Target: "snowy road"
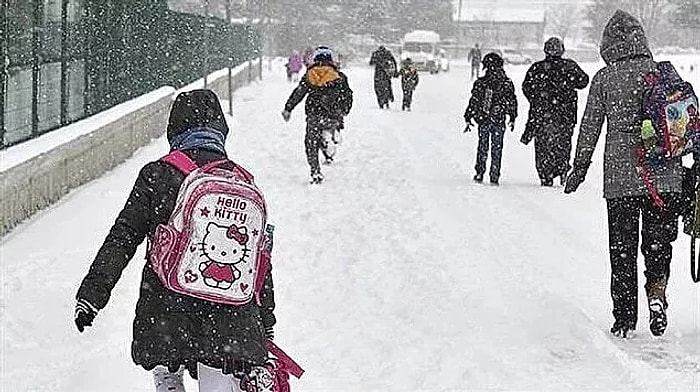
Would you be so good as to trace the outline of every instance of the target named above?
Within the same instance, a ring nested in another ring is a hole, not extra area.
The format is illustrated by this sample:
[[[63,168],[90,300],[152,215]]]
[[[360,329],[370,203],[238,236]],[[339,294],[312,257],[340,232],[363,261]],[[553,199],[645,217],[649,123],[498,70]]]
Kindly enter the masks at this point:
[[[520,117],[515,133],[506,135],[501,188],[472,184],[476,133],[462,135],[462,115],[467,97],[467,70],[458,68],[447,74],[424,76],[416,93],[413,113],[379,111],[374,100],[369,69],[359,68],[347,72],[357,98],[336,163],[323,169],[327,180],[322,186],[308,186],[303,144],[303,107],[298,107],[288,125],[278,115],[291,88],[280,74],[268,74],[264,82],[237,91],[228,149],[235,160],[252,169],[266,194],[276,229],[274,258],[278,324],[276,340],[308,370],[295,391],[418,391],[494,389],[700,390],[700,290],[690,282],[686,238],[677,241],[669,292],[669,327],[665,337],[653,339],[646,328],[646,306],[640,301],[639,335],[632,341],[618,342],[606,333],[611,324],[605,212],[601,189],[601,161],[597,159],[585,184],[574,196],[564,196],[560,189],[539,189],[531,149],[518,143],[528,108],[520,95]],[[130,161],[78,190],[2,239],[2,391],[152,391],[150,376],[130,362],[131,327],[143,258],[143,249],[127,268],[108,305],[85,334],[78,334],[72,323],[75,290],[122,205],[142,164],[167,152],[164,138],[140,150]],[[521,84],[525,68],[509,69],[517,86]]]

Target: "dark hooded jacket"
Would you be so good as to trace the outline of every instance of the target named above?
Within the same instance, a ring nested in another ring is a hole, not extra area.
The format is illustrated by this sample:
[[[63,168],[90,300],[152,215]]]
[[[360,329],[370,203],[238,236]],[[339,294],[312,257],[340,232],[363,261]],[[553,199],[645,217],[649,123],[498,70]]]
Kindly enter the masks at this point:
[[[228,371],[233,361],[243,360],[254,363],[263,363],[268,355],[263,346],[264,329],[275,325],[273,287],[271,274],[267,274],[262,295],[262,308],[253,302],[242,306],[227,306],[178,294],[164,287],[147,261],[143,268],[139,299],[137,303],[133,328],[132,357],[135,363],[149,370],[162,364],[173,370],[184,364],[194,376],[197,362]],[[185,176],[171,165],[156,160],[143,167],[127,200],[94,260],[77,293],[77,298],[86,299],[98,309],[106,307],[112,290],[143,239],[151,238],[157,225],[166,223],[174,209],[180,186]],[[197,90],[178,95],[172,107],[167,130],[167,137],[173,149],[181,150],[199,165],[227,158],[222,146],[228,130],[217,96],[209,90]]]
[[[648,191],[641,179],[637,169],[638,163],[636,149],[640,142],[642,104],[645,87],[644,77],[656,69],[642,26],[635,18],[623,11],[618,11],[611,19],[605,28],[599,52],[607,65],[594,76],[591,84],[588,99],[578,138],[574,163],[574,169],[586,171],[590,163],[604,123],[607,119],[604,161],[604,196],[609,199],[630,196],[640,196],[647,195]],[[680,159],[674,159],[649,168],[652,181],[659,192],[680,192],[683,178],[683,170]]]
[[[547,55],[545,60],[537,62],[531,66],[527,73],[522,87],[524,94],[530,103],[529,117],[526,129],[526,139],[531,139],[547,124],[555,123],[563,125],[572,131],[577,121],[577,91],[586,87],[589,81],[588,75],[572,60],[553,55]]]
[[[517,100],[513,82],[506,76],[505,71],[501,68],[487,68],[486,74],[475,81],[472,88],[470,100],[464,115],[465,120],[469,123],[472,119],[480,125],[484,125],[489,123],[500,124],[505,124],[507,115],[512,122],[517,118]]]
[[[349,86],[345,75],[331,62],[317,62],[309,68],[285,104],[285,110],[290,112],[308,95],[305,106],[306,116],[310,118],[325,118],[339,120],[348,115],[353,105],[353,92]]]
[[[401,68],[399,72],[401,79],[402,89],[405,91],[410,91],[415,90],[419,82],[419,75],[417,70],[413,62],[409,61],[404,61]]]

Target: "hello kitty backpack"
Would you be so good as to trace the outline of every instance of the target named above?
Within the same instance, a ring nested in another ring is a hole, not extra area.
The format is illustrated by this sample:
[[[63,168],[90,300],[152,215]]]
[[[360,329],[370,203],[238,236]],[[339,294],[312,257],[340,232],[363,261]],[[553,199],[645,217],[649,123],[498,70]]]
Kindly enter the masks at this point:
[[[184,152],[176,151],[160,159],[181,171],[186,177],[180,188],[174,210],[167,224],[159,224],[149,244],[148,257],[152,268],[166,287],[180,294],[229,305],[242,305],[254,300],[260,305],[260,295],[270,264],[273,226],[266,223],[267,214],[264,197],[254,183],[252,174],[229,160],[215,161],[199,168]]]

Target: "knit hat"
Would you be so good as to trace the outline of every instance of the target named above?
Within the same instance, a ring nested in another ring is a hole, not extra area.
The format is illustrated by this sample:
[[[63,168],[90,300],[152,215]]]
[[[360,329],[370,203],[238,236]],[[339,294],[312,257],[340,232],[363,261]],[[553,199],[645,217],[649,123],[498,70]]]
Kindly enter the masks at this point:
[[[553,37],[548,39],[545,43],[544,48],[544,53],[549,56],[560,57],[564,54],[565,50],[563,42],[557,37]]]
[[[313,61],[317,63],[322,62],[333,62],[334,55],[333,50],[326,46],[320,46],[315,49],[314,54]]]

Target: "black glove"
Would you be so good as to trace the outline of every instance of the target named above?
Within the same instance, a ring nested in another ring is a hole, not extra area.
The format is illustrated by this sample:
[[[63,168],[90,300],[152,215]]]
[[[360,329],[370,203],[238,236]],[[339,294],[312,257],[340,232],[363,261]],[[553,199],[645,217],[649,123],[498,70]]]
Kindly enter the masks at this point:
[[[265,338],[272,341],[273,339],[274,341],[274,331],[273,326],[270,326],[265,328],[264,333]]]
[[[77,303],[76,303],[74,320],[78,331],[82,333],[87,326],[92,326],[93,321],[97,314],[97,309],[90,303],[84,299],[78,299]]]
[[[564,191],[565,194],[569,194],[575,192],[581,184],[585,179],[586,173],[590,164],[583,166],[579,166],[575,165],[573,169],[567,178]]]
[[[466,119],[466,126],[463,132],[464,133],[471,132],[472,123],[470,119]]]
[[[282,116],[285,122],[286,122],[290,121],[291,116],[291,112],[290,112],[285,109],[282,113]]]
[[[515,126],[515,120],[513,119],[511,119],[508,124],[508,129],[509,127],[510,132],[514,132]]]
[[[525,145],[528,145],[531,141],[532,140],[525,136],[528,136],[525,133],[521,136],[520,141],[521,143]]]

